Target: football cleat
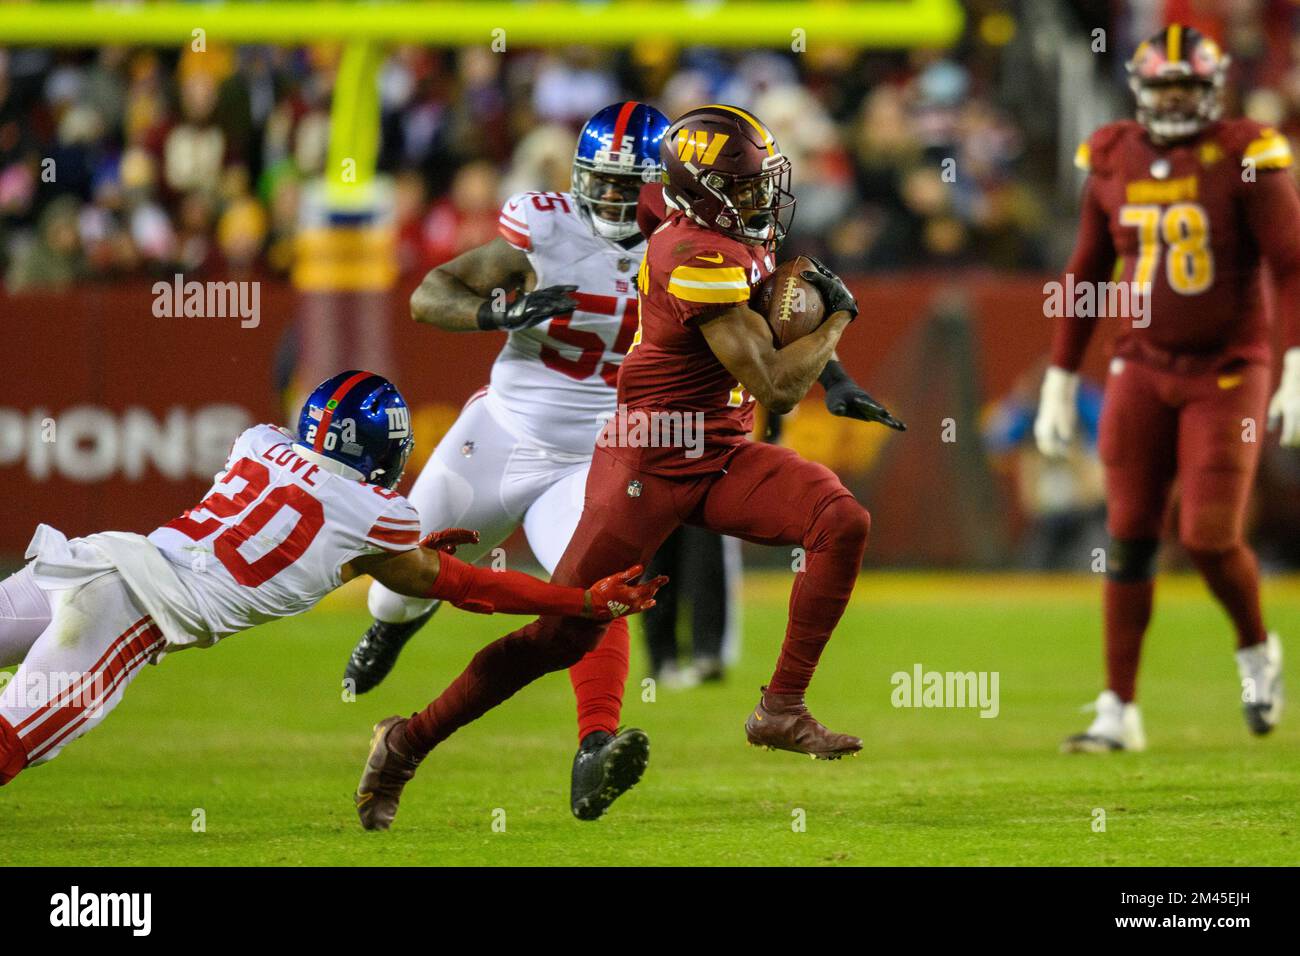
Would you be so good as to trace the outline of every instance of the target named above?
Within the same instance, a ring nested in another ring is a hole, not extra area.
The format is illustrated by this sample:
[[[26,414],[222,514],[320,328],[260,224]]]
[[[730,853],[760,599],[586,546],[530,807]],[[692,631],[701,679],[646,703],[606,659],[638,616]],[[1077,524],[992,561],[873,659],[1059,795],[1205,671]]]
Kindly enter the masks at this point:
[[[1270,633],[1264,642],[1235,652],[1242,685],[1243,709],[1246,723],[1253,734],[1262,735],[1269,733],[1279,722],[1283,705],[1282,654],[1280,639],[1276,633]]]
[[[408,719],[393,715],[375,725],[368,757],[354,799],[361,824],[366,830],[388,830],[394,820],[403,788],[413,777],[424,756],[413,753],[405,739],[404,729]]]
[[[409,640],[433,615],[435,607],[408,622],[392,623],[375,620],[358,642],[351,653],[345,671],[345,681],[352,681],[354,693],[363,694],[378,686],[392,670],[402,649]]]
[[[692,662],[691,667],[699,683],[721,683],[725,677],[725,666],[719,657],[705,656],[697,656]]]
[[[1060,749],[1062,753],[1103,753],[1117,751],[1130,751],[1139,752],[1146,749],[1146,741],[1140,711],[1135,703],[1124,704],[1113,691],[1107,689],[1100,694],[1095,703],[1084,709],[1095,709],[1096,717],[1085,732],[1068,737],[1062,743]]]
[[[700,682],[699,675],[693,665],[682,666],[673,661],[666,663],[656,672],[655,677],[656,682],[665,689],[671,691],[687,690],[696,687]]]
[[[772,695],[764,685],[760,700],[744,726],[749,745],[804,754],[816,759],[835,760],[847,755],[854,755],[863,748],[859,737],[831,732],[811,715],[804,702],[803,695]]]
[[[574,759],[571,780],[571,806],[574,816],[581,820],[594,820],[600,817],[616,799],[639,781],[649,762],[649,737],[639,729],[629,728],[612,735],[603,731],[592,732],[584,738]]]

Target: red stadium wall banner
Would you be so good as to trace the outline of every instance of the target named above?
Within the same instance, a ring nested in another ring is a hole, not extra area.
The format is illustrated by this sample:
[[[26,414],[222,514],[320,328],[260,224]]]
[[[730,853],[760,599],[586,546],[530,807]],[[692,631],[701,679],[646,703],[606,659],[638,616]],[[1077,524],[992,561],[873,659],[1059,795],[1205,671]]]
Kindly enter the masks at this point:
[[[302,294],[281,283],[259,282],[257,317],[184,317],[180,306],[159,309],[156,291],[146,285],[86,287],[67,292],[0,298],[14,356],[0,384],[0,492],[5,502],[0,557],[18,559],[39,521],[76,536],[108,529],[148,532],[199,500],[239,430],[257,421],[288,422],[291,409],[315,380],[353,365],[392,377],[413,406],[417,447],[404,482],[405,488],[472,392],[484,385],[501,340],[497,335],[445,333],[411,322],[407,305],[412,280],[392,293]],[[1050,327],[1042,314],[1042,278],[968,274],[860,280],[853,283],[863,311],[840,344],[841,360],[864,385],[910,425],[906,435],[828,415],[818,389],[786,420],[782,441],[835,469],[873,512],[872,563],[996,564],[1015,525],[1005,483],[989,470],[978,445],[978,421],[983,404],[1007,393],[1045,355]],[[945,421],[956,431],[956,441],[944,441]],[[1100,350],[1094,350],[1092,372],[1100,371]]]

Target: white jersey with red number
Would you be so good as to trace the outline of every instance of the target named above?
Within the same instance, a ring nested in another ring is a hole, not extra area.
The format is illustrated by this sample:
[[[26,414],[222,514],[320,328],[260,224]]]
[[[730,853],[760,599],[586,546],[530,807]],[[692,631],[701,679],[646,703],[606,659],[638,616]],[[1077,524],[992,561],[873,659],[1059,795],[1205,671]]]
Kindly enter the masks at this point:
[[[602,423],[614,410],[618,369],[630,346],[638,324],[636,277],[645,246],[643,241],[627,250],[595,235],[579,215],[570,193],[532,192],[514,195],[503,205],[498,223],[502,237],[526,254],[537,277],[536,288],[574,284],[579,308],[569,315],[553,317],[532,328],[512,332],[494,364],[486,400],[497,419],[521,440],[541,448],[589,458]]]
[[[403,495],[327,470],[335,464],[295,445],[292,434],[268,424],[248,428],[236,440],[225,467],[203,500],[183,515],[156,530],[147,537],[175,569],[183,586],[191,595],[208,635],[197,635],[196,643],[207,643],[267,621],[304,612],[342,583],[341,569],[348,561],[365,554],[406,551],[419,546],[419,515]]]

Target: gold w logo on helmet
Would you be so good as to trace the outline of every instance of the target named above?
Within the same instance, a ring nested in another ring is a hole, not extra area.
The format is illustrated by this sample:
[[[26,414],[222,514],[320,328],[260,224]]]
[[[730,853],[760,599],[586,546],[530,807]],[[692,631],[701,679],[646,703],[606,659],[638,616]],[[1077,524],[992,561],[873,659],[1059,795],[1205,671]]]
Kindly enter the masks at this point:
[[[689,163],[696,160],[705,165],[712,164],[729,138],[729,134],[719,132],[711,135],[707,130],[693,130],[684,127],[678,131],[675,145],[678,158],[684,162]]]

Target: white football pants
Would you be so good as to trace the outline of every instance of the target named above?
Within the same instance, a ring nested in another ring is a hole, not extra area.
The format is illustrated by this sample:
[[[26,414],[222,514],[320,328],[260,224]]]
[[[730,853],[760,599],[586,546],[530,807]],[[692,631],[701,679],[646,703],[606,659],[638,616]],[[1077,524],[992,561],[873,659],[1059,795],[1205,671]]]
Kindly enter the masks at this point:
[[[12,666],[21,662],[50,621],[52,614],[50,595],[36,584],[31,566],[27,566],[0,582],[0,667]]]
[[[32,635],[31,618],[0,617],[0,664],[22,663],[0,691],[0,718],[13,733],[1,736],[16,740],[31,766],[50,760],[72,741],[96,727],[122,698],[128,685],[165,642],[160,630],[132,594],[120,574],[114,571],[81,585],[47,594],[52,613],[44,627]],[[29,566],[0,584],[1,600],[12,604],[17,593],[34,602],[27,586],[35,587]]]

